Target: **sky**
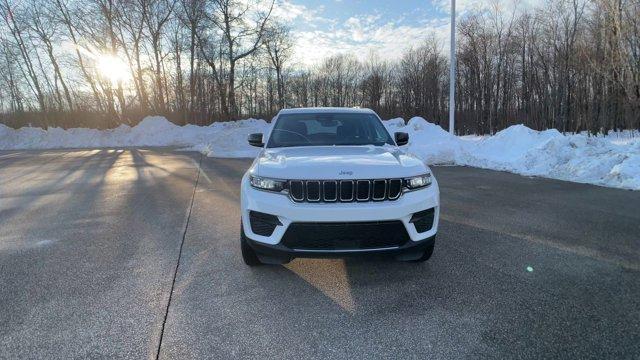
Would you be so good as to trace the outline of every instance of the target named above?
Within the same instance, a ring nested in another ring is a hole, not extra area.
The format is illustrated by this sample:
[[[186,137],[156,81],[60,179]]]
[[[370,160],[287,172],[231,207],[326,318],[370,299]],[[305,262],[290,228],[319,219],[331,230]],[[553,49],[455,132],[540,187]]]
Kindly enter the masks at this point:
[[[400,58],[404,50],[421,45],[427,38],[434,36],[438,41],[444,53],[448,53],[450,28],[450,0],[329,0],[278,0],[275,14],[292,28],[295,39],[295,50],[294,61],[302,65],[311,65],[316,64],[326,57],[339,53],[351,53],[362,59],[367,59],[372,53],[381,60],[394,60]],[[512,11],[515,6],[521,7],[533,4],[540,0],[457,0],[456,5],[458,18],[471,12],[485,10],[494,3],[503,11]]]

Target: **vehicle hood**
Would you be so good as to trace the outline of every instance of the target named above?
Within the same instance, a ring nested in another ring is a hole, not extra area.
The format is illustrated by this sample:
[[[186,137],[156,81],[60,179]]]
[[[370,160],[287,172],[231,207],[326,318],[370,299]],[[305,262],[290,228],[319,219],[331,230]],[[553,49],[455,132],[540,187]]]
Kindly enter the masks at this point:
[[[373,146],[314,146],[312,147],[298,147],[265,149],[256,160],[251,171],[260,176],[282,179],[366,179],[408,177],[423,174],[427,171],[427,167],[418,159],[410,155],[406,155],[396,147],[388,146],[379,147]]]

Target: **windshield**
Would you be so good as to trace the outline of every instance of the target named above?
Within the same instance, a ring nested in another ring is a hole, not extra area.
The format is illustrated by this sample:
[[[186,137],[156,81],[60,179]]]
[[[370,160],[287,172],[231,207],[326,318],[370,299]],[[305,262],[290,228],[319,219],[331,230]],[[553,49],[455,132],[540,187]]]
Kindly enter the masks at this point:
[[[305,114],[284,114],[279,116],[275,124],[267,145],[268,148],[280,147],[309,146],[354,145],[370,145],[381,146],[385,144],[394,145],[393,140],[380,121],[374,114],[330,113],[307,113]]]

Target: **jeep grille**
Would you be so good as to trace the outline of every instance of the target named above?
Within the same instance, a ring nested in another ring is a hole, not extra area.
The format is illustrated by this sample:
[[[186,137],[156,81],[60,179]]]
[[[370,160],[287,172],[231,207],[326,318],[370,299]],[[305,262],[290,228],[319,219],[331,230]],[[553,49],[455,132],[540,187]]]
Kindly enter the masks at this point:
[[[360,202],[373,201],[396,200],[401,196],[403,183],[402,179],[359,179],[355,180],[289,180],[289,195],[292,200],[296,202]]]

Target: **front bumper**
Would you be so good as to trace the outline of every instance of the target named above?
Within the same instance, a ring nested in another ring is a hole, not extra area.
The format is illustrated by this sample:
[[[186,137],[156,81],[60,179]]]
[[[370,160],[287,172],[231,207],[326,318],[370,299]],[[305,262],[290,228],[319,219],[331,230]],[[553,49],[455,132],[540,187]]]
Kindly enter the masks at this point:
[[[295,223],[367,222],[376,221],[400,221],[404,226],[410,240],[405,246],[409,247],[428,239],[433,238],[437,233],[439,218],[439,193],[437,181],[433,179],[432,185],[426,188],[404,193],[399,199],[392,201],[352,203],[295,203],[286,195],[257,190],[250,186],[248,176],[242,179],[241,192],[241,213],[243,230],[252,245],[259,247],[264,245],[276,250],[284,250],[281,241],[290,224]],[[271,235],[265,236],[253,233],[248,216],[250,211],[258,212],[277,216],[279,223]],[[433,225],[430,230],[423,232],[418,232],[414,224],[410,222],[412,215],[427,209],[434,209]],[[375,252],[375,249],[366,249],[365,252]]]
[[[433,246],[435,242],[435,234],[431,237],[420,241],[411,241],[398,248],[388,249],[384,248],[380,249],[337,250],[299,250],[286,247],[281,244],[271,245],[252,240],[247,238],[248,244],[256,251],[262,262],[266,263],[279,264],[287,262],[294,258],[332,258],[353,257],[369,255],[392,256],[399,260],[415,260],[419,258],[429,246]]]

